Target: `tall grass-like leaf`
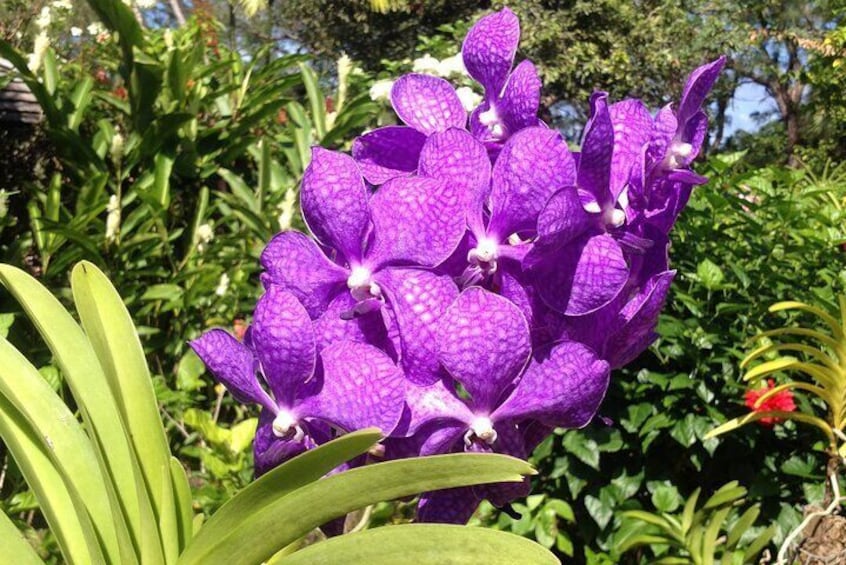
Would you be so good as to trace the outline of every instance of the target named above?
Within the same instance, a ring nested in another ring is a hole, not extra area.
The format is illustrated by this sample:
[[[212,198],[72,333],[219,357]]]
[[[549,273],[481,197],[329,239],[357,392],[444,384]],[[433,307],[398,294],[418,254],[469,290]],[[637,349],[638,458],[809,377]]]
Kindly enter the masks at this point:
[[[238,527],[215,539],[202,539],[203,543],[189,549],[178,562],[183,565],[215,562],[259,563],[318,526],[352,511],[380,501],[391,500],[423,492],[455,487],[500,482],[515,482],[535,472],[527,462],[503,455],[462,453],[391,461],[356,468],[315,481],[281,496],[277,495],[262,510],[245,513]]]
[[[191,490],[185,471],[178,459],[171,457],[170,464],[170,471],[174,494],[176,500],[177,520],[180,553],[185,549],[193,537],[193,523],[194,517]]]
[[[512,565],[520,563],[536,565],[554,565],[560,563],[552,554],[541,546],[515,534],[482,528],[437,524],[410,524],[375,529],[333,538],[304,548],[278,561],[278,565],[335,565],[341,563],[348,565],[391,565],[399,563],[413,563],[417,565],[473,565],[481,563],[488,565]]]
[[[12,563],[19,565],[43,565],[43,562],[32,547],[2,510],[0,510],[0,549],[0,556],[5,562]]]
[[[317,75],[314,72],[306,63],[300,63],[299,65],[309,101],[316,137],[319,141],[326,135],[326,102],[318,83]]]

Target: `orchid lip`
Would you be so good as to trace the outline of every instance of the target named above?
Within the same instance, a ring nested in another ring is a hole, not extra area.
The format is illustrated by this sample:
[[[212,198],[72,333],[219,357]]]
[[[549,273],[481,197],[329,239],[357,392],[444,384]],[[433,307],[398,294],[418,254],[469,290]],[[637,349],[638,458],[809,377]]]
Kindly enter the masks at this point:
[[[493,424],[489,417],[483,416],[479,416],[474,419],[464,437],[465,446],[471,445],[474,437],[483,441],[490,446],[497,440],[498,435],[493,426]]]
[[[487,237],[480,238],[475,248],[471,249],[468,253],[467,260],[471,265],[478,266],[484,273],[489,274],[494,273],[497,269],[497,259],[499,255],[498,250],[499,244],[494,240]]]
[[[684,161],[688,159],[693,153],[693,146],[689,143],[673,141],[670,145],[662,163],[663,167],[667,169],[676,169],[680,168],[684,165]]]
[[[274,435],[279,438],[292,439],[297,442],[301,441],[305,436],[303,429],[297,423],[297,419],[289,412],[281,409],[277,414],[272,423],[272,430]]]

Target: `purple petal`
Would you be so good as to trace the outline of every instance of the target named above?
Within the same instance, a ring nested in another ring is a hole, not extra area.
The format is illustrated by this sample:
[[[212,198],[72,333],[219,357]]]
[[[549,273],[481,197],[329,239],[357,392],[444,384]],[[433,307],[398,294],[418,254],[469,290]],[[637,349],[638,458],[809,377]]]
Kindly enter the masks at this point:
[[[429,136],[420,154],[419,175],[441,180],[458,187],[460,196],[471,209],[478,214],[484,200],[487,196],[491,173],[491,164],[485,147],[466,130],[452,129]]]
[[[466,425],[472,422],[474,416],[465,403],[458,397],[454,391],[448,389],[441,380],[429,386],[407,385],[406,400],[409,410],[409,418],[403,431],[404,435],[415,435],[421,427],[436,421],[448,421],[460,423],[461,433],[466,429]]]
[[[610,189],[613,200],[616,200],[627,184],[632,169],[642,157],[644,148],[650,141],[653,133],[653,120],[648,108],[639,100],[626,100],[609,106],[609,111],[614,131],[614,148],[611,165]]]
[[[670,144],[675,136],[679,124],[674,112],[670,103],[660,109],[657,113],[654,119],[654,124],[653,137],[647,155],[652,162],[659,163],[662,161]]]
[[[344,340],[371,344],[385,351],[392,357],[397,358],[392,343],[387,334],[385,312],[381,309],[361,315],[349,320],[341,318],[342,314],[350,311],[356,306],[356,300],[347,292],[342,292],[330,303],[324,314],[314,321],[314,331],[318,351],[333,343]]]
[[[586,128],[579,159],[578,172],[578,183],[579,187],[590,192],[602,207],[611,201],[609,189],[611,164],[614,147],[614,130],[607,104],[607,94],[603,92],[596,92],[590,98],[591,116]]]
[[[504,239],[516,232],[535,231],[539,213],[555,191],[574,184],[575,178],[575,164],[565,142],[558,132],[542,127],[531,127],[523,130],[512,136],[505,145],[494,166],[491,193],[492,215],[488,232]]]
[[[536,284],[543,298],[550,307],[570,316],[578,316],[590,313],[600,308],[612,300],[623,288],[628,278],[629,271],[620,246],[610,235],[604,234],[590,237],[584,237],[546,256],[543,261],[532,267],[537,273]]]
[[[481,500],[475,495],[471,487],[460,487],[458,488],[435,491],[422,496],[418,505],[417,522],[424,523],[466,524],[473,515]]]
[[[537,250],[563,246],[579,237],[597,224],[599,214],[586,212],[578,192],[572,186],[558,191],[549,198],[537,219],[537,229],[538,235]]]
[[[468,31],[461,49],[465,66],[470,76],[483,85],[489,98],[499,96],[513,63],[520,36],[520,27],[518,18],[511,10],[505,8],[499,12],[496,12],[482,18]]]
[[[372,268],[391,262],[413,263],[421,266],[432,267],[446,260],[458,245],[465,232],[465,210],[460,187],[444,181],[418,177],[392,179],[381,187],[371,199],[370,203],[374,227],[373,232],[373,248],[367,252],[367,261]]]
[[[316,354],[314,334],[311,321],[307,312],[293,294],[287,292],[276,286],[270,286],[259,300],[256,306],[252,328],[252,339],[264,376],[280,407],[291,408],[297,388],[311,378],[315,370]]]
[[[534,419],[551,426],[577,428],[585,425],[593,418],[607,390],[610,372],[609,363],[599,359],[593,351],[578,342],[563,342],[552,347],[538,351],[512,394],[497,410],[492,416],[496,421]]]
[[[256,478],[271,470],[283,462],[305,451],[314,445],[308,436],[302,441],[295,441],[291,439],[277,437],[272,430],[272,423],[275,417],[275,413],[269,410],[262,410],[260,415],[253,446],[255,473]]]
[[[404,123],[422,133],[427,135],[452,128],[464,128],[467,121],[467,114],[453,87],[444,79],[432,76],[412,73],[403,76],[394,83],[391,92],[391,99],[394,110]]]
[[[538,125],[539,121],[537,117],[540,102],[541,82],[534,64],[528,60],[523,60],[514,70],[509,77],[504,89],[501,100],[496,103],[497,110],[505,125],[507,131],[513,134],[525,128]]]
[[[401,345],[401,363],[407,379],[419,385],[428,385],[434,383],[443,376],[443,372],[437,360],[436,338],[438,321],[459,293],[451,277],[416,269],[389,268],[379,272],[377,279],[386,294],[397,324]]]
[[[267,245],[261,255],[261,263],[265,271],[261,278],[266,287],[272,284],[278,285],[294,294],[301,302],[312,318],[319,317],[334,297],[345,288],[345,282],[349,272],[328,259],[312,239],[299,232],[288,231],[277,234]]]
[[[525,476],[521,482],[506,482],[477,485],[472,488],[477,497],[488,500],[495,506],[500,508],[517,499],[527,496],[531,491],[531,481]],[[528,455],[523,435],[513,423],[501,424],[496,425],[497,438],[493,446],[495,452],[508,455],[525,460]]]
[[[486,414],[493,410],[506,387],[515,379],[526,364],[531,351],[529,327],[520,310],[508,300],[478,287],[471,287],[463,292],[447,310],[440,322],[440,333],[438,341],[438,358],[446,370],[467,389],[472,398],[471,405],[475,411]]]
[[[314,146],[312,150],[312,159],[304,174],[301,187],[301,204],[304,219],[310,230],[320,242],[341,252],[348,261],[360,259],[366,230],[369,224],[368,195],[358,167],[353,159],[347,155]]]
[[[345,431],[352,431],[372,426],[378,427],[386,437],[397,425],[404,406],[405,392],[405,381],[401,372],[387,355],[371,345],[345,341],[330,345],[321,351],[323,365],[322,386],[317,394],[304,399],[296,410],[304,416],[316,418]]]
[[[692,72],[688,78],[684,89],[681,101],[679,105],[678,120],[680,124],[685,124],[687,120],[699,111],[708,93],[711,89],[718,78],[726,61],[726,57],[722,56],[709,64],[701,66]]]
[[[195,340],[188,343],[219,382],[225,386],[235,399],[244,404],[258,404],[269,410],[276,410],[276,404],[260,385],[256,377],[257,364],[253,352],[246,346],[222,329],[211,329]]]
[[[396,177],[410,175],[417,169],[419,156],[426,139],[425,135],[410,127],[402,126],[389,126],[376,129],[360,136],[354,140],[352,147],[352,155],[358,164],[365,179],[371,184],[380,185],[389,180]]]
[[[683,135],[683,139],[691,145],[691,154],[682,160],[684,165],[690,165],[698,154],[708,134],[708,120],[707,115],[701,111],[695,114],[687,121]]]
[[[675,272],[667,271],[652,278],[641,292],[627,304],[621,313],[625,320],[625,324],[616,332],[606,346],[607,356],[612,367],[622,367],[633,360],[644,351],[657,336],[654,331],[658,321],[658,317],[668,294]]]

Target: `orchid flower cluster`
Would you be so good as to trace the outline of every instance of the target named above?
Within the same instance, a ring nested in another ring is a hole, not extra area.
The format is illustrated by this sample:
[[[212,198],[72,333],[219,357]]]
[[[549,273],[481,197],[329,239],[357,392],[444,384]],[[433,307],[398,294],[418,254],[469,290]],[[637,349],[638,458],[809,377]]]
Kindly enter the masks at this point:
[[[378,425],[385,437],[377,457],[392,458],[459,452],[497,452],[524,458],[556,427],[581,428],[593,419],[608,387],[610,371],[631,361],[653,341],[656,322],[675,272],[668,270],[668,233],[694,186],[706,181],[690,169],[708,131],[702,103],[724,64],[722,59],[697,69],[688,79],[680,104],[663,107],[654,117],[638,99],[609,104],[606,93],[594,93],[580,152],[571,151],[560,134],[537,120],[541,82],[530,60],[512,66],[520,35],[518,17],[506,8],[481,19],[468,33],[462,48],[464,66],[485,92],[481,104],[468,115],[450,83],[438,77],[411,73],[397,80],[391,91],[392,105],[403,125],[378,128],[354,140],[351,155],[315,147],[301,186],[301,210],[311,235],[288,230],[273,237],[262,254],[264,295],[258,300],[252,323],[242,341],[216,328],[191,343],[198,355],[238,401],[262,407],[254,447],[256,474],[261,474],[293,456],[345,432]],[[466,523],[483,497],[500,507],[529,492],[528,482],[426,493],[419,502],[418,520]]]

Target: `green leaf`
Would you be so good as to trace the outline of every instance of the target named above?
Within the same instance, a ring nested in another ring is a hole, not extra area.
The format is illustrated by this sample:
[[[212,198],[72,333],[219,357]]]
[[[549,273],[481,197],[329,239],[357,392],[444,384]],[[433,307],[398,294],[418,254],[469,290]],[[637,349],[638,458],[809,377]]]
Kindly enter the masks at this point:
[[[713,565],[715,555],[717,539],[721,530],[723,523],[732,509],[731,507],[725,507],[713,513],[710,518],[710,522],[704,533],[702,545],[702,556],[701,563],[704,565]]]
[[[0,337],[4,338],[8,337],[9,331],[14,321],[15,317],[14,313],[4,313],[0,315]]]
[[[202,538],[204,543],[190,546],[179,562],[183,564],[238,561],[250,563],[264,560],[316,527],[347,513],[374,503],[434,490],[487,483],[521,481],[523,475],[535,473],[528,463],[504,455],[461,453],[390,461],[356,468],[326,477],[286,493],[273,492],[268,498],[265,507],[259,510],[252,508],[235,513],[237,526],[212,537],[203,536],[205,528],[198,533],[195,543]]]
[[[760,513],[760,507],[756,504],[746,510],[734,524],[728,534],[726,540],[726,548],[733,549],[745,532],[751,528]]]
[[[124,52],[125,64],[131,64],[133,47],[141,47],[143,43],[143,34],[140,26],[130,8],[122,2],[115,2],[111,0],[87,0],[89,5],[108,29],[118,32],[121,46]]]
[[[155,174],[153,188],[153,196],[163,209],[167,209],[170,203],[170,177],[174,162],[173,156],[162,153],[157,153],[154,158]]]
[[[775,533],[777,528],[777,524],[772,524],[757,537],[746,549],[743,556],[744,562],[750,561],[756,558],[757,556],[770,541]]]
[[[576,430],[572,430],[565,434],[562,441],[563,447],[581,461],[595,470],[599,470],[600,451],[597,444],[594,440],[585,438],[585,436]]]
[[[205,386],[205,382],[200,378],[205,372],[205,365],[192,349],[188,349],[180,360],[177,368],[176,385],[179,390],[190,391],[196,390]]]
[[[706,502],[703,508],[705,510],[717,507],[727,503],[731,503],[745,496],[747,492],[744,487],[738,486],[738,481],[731,481],[716,491]]]
[[[682,500],[677,488],[673,485],[662,484],[656,488],[651,497],[651,500],[656,509],[663,512],[673,512],[678,508]]]
[[[720,267],[708,259],[705,259],[697,265],[697,277],[706,289],[711,290],[718,290],[721,286],[724,279],[724,275]]]
[[[0,547],[2,547],[2,556],[5,561],[17,565],[43,565],[44,562],[40,559],[34,549],[26,540],[22,534],[4,512],[0,509]]]
[[[691,496],[687,500],[683,509],[681,525],[683,535],[686,535],[692,526],[694,521],[696,505],[701,493],[701,488],[697,488]]]
[[[348,565],[391,565],[399,563],[413,563],[417,565],[473,565],[481,563],[488,565],[512,565],[518,563],[537,565],[552,565],[560,563],[552,554],[537,544],[514,534],[482,528],[439,524],[409,524],[379,528],[358,533],[340,536],[309,546],[281,559],[278,565],[333,565],[341,563]]]
[[[174,457],[170,458],[170,472],[176,504],[177,522],[179,537],[179,545],[180,553],[185,549],[193,537],[193,523],[194,517],[192,497],[190,487],[186,473],[180,461]]]
[[[312,69],[306,63],[300,63],[299,65],[309,101],[316,134],[316,138],[319,142],[326,134],[326,117],[325,100],[317,81],[317,77]]]

